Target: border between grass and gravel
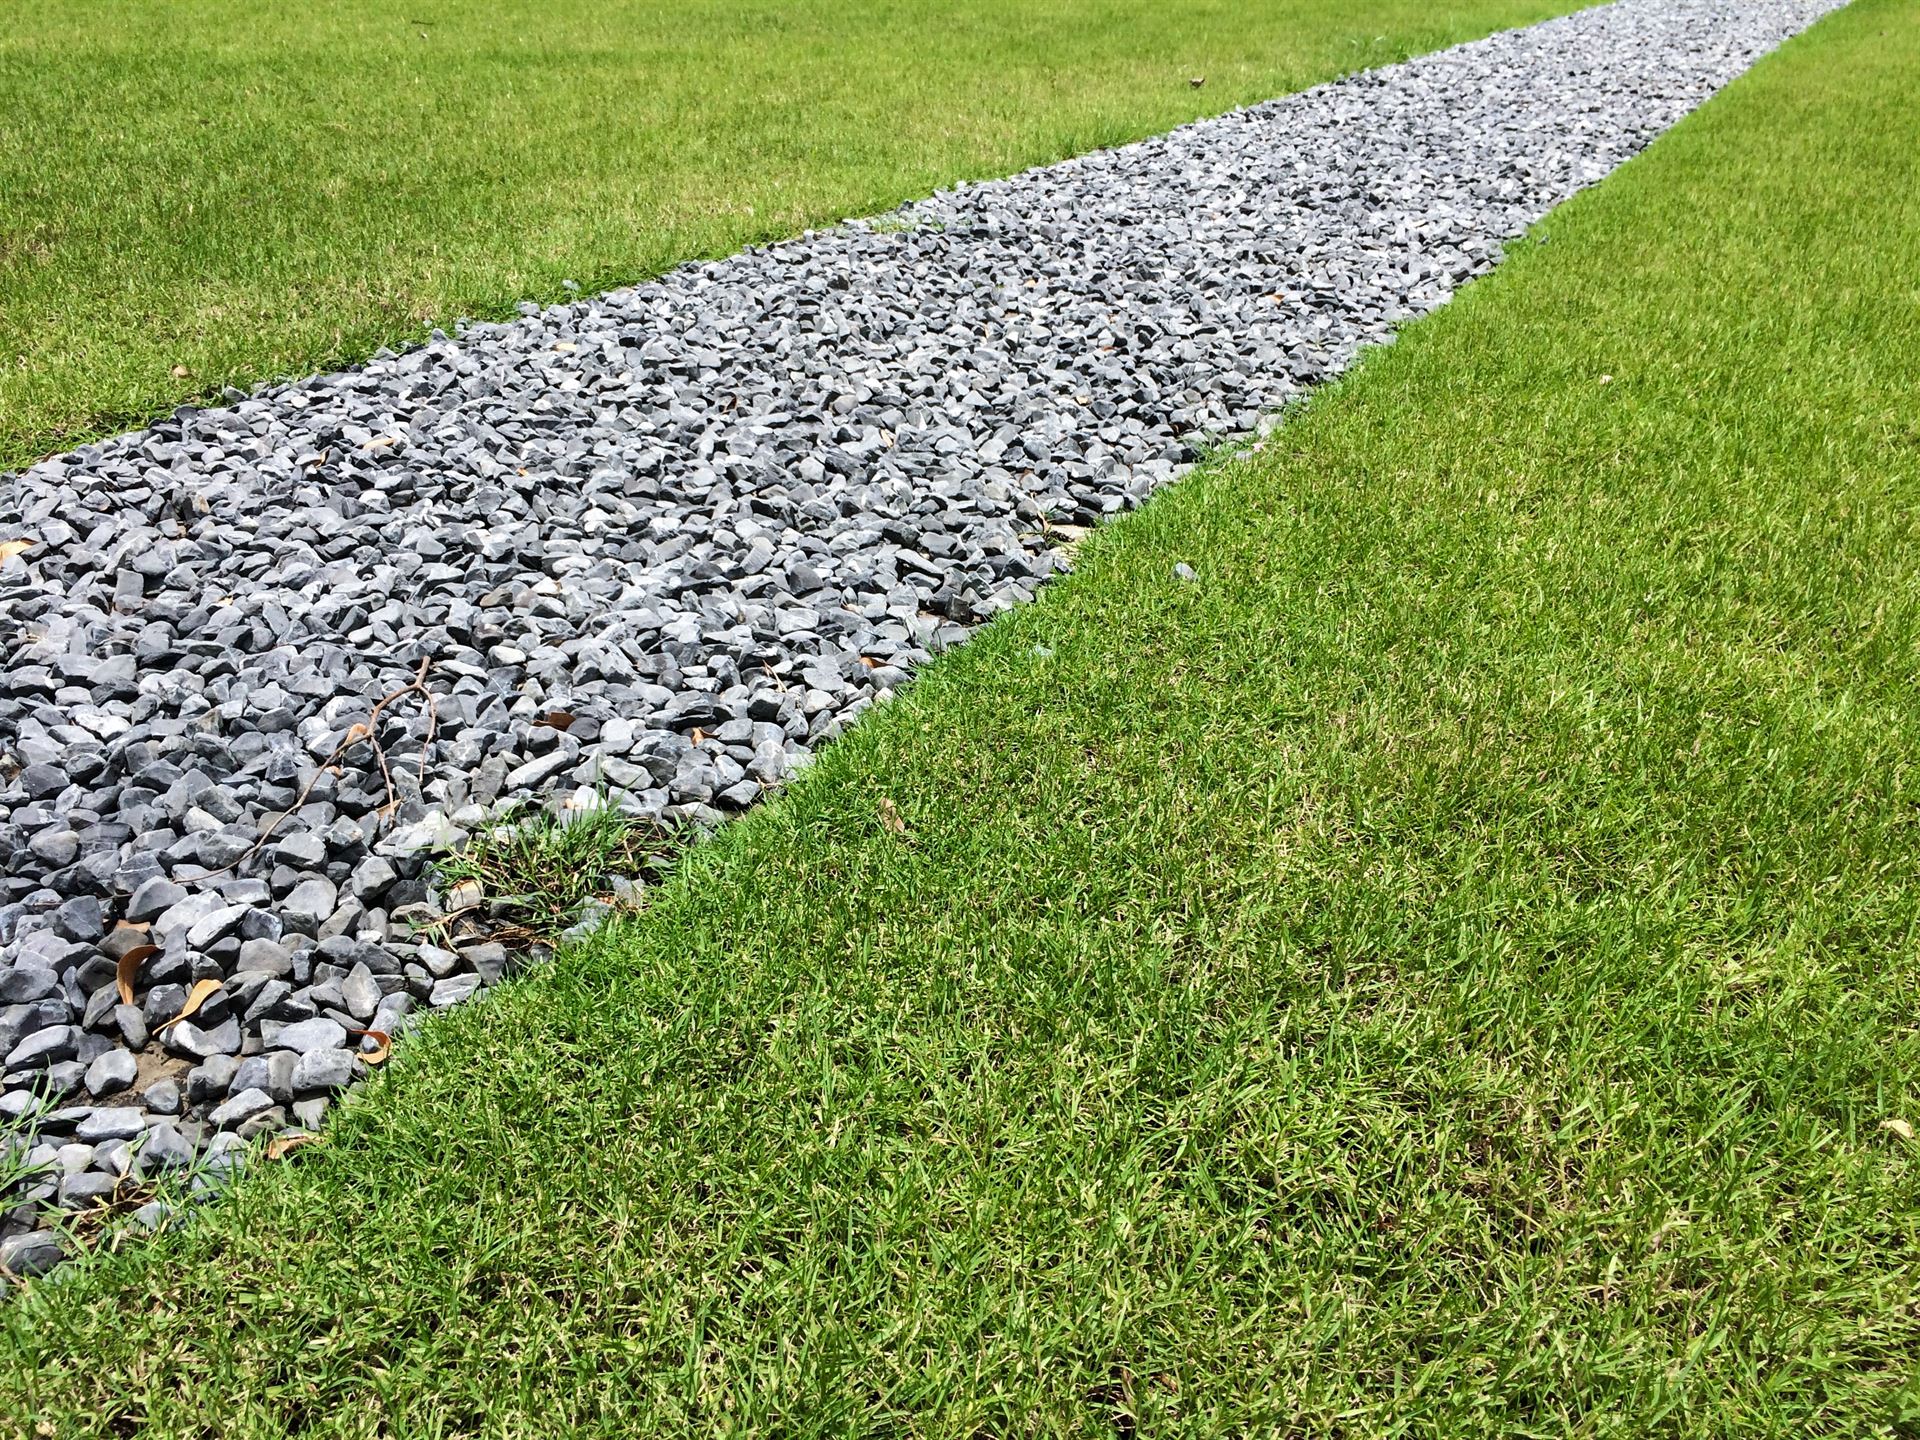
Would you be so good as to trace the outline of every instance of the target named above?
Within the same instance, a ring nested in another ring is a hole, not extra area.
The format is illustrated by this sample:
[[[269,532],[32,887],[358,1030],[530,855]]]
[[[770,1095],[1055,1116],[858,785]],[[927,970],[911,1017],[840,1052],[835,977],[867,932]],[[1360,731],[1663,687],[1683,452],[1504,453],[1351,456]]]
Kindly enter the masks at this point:
[[[1200,445],[1200,451],[1202,451],[1202,463],[1206,463],[1207,459],[1212,459],[1215,449],[1213,449],[1212,445]],[[1188,474],[1193,467],[1182,467],[1178,474]],[[438,996],[436,996],[436,1002],[438,1002]],[[349,1033],[353,1033],[353,1031],[349,1031]]]

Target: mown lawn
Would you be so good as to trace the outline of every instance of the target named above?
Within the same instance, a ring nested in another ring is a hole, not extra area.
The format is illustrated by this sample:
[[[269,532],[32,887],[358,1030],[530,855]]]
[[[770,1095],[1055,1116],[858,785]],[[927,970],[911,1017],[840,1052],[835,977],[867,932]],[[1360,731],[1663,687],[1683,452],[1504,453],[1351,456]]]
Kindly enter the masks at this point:
[[[1572,7],[1565,0],[1159,0],[858,0],[344,0],[286,6],[213,0],[157,5],[144,0],[10,0],[0,32],[0,469],[148,419],[186,398],[351,361],[465,315],[499,317],[521,299],[562,299],[569,279],[593,291],[645,278],[684,260],[889,206],[949,183],[1050,161]]]
[[[1855,0],[1547,224],[1542,239],[1298,415],[1257,457],[1216,462],[1084,545],[1080,573],[943,661],[841,743],[790,793],[695,852],[638,922],[426,1030],[322,1143],[254,1175],[184,1231],[38,1286],[0,1316],[0,1409],[22,1434],[285,1435],[1910,1436],[1920,1427],[1920,1150],[1884,1122],[1920,1122],[1920,704],[1913,681],[1920,637],[1920,12],[1902,0]]]

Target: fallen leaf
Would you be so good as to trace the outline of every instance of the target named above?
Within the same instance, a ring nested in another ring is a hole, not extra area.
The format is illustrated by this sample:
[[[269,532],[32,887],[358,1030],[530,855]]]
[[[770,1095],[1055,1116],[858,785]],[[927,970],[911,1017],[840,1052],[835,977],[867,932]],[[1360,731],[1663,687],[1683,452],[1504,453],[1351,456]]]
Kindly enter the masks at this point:
[[[373,1039],[376,1043],[376,1050],[358,1055],[362,1062],[370,1066],[377,1065],[388,1059],[391,1051],[391,1039],[387,1032],[374,1029],[348,1030],[349,1035],[358,1035]]]
[[[309,1133],[298,1133],[280,1136],[270,1141],[266,1149],[266,1158],[271,1161],[278,1161],[293,1152],[319,1141],[320,1135]]]
[[[151,955],[158,953],[159,947],[151,943],[134,947],[121,956],[116,966],[116,983],[121,1003],[130,1005],[134,1003],[133,983],[142,962]]]
[[[573,712],[555,710],[539,714],[534,723],[564,732],[574,724],[577,717]]]
[[[186,1001],[178,1013],[166,1021],[158,1028],[163,1029],[189,1018],[200,1009],[207,999],[223,987],[219,979],[206,978],[196,982],[189,992]]]
[[[21,538],[7,541],[0,541],[0,564],[4,564],[8,560],[23,553],[38,543],[30,539]]]
[[[1879,1127],[1895,1134],[1904,1140],[1911,1141],[1915,1138],[1915,1131],[1913,1126],[1908,1122],[1902,1119],[1892,1118],[1879,1121]]]
[[[905,834],[907,827],[894,802],[889,798],[882,797],[878,802],[876,809],[883,827],[896,834]]]

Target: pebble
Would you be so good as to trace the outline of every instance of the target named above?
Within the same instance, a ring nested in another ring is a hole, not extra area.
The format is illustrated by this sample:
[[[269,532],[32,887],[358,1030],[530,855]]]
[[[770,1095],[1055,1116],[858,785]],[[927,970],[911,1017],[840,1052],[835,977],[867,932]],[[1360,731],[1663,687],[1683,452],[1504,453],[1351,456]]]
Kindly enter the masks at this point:
[[[329,1092],[344,1088],[355,1076],[359,1063],[353,1052],[345,1049],[314,1049],[301,1055],[291,1074],[291,1090],[303,1096],[319,1092]]]
[[[271,1036],[270,1044],[303,1055],[312,1051],[345,1047],[347,1036],[347,1028],[336,1021],[324,1018],[315,1018],[283,1026]]]
[[[129,1140],[141,1134],[146,1124],[145,1114],[139,1109],[130,1107],[101,1107],[91,1111],[75,1128],[75,1138],[80,1142],[98,1144],[105,1141]]]
[[[133,1084],[137,1074],[137,1060],[127,1049],[115,1048],[104,1051],[92,1061],[86,1072],[84,1083],[89,1095],[99,1098],[127,1089]]]
[[[33,1278],[44,1274],[59,1264],[64,1257],[64,1246],[58,1234],[47,1230],[30,1230],[0,1238],[0,1273],[15,1278]]]

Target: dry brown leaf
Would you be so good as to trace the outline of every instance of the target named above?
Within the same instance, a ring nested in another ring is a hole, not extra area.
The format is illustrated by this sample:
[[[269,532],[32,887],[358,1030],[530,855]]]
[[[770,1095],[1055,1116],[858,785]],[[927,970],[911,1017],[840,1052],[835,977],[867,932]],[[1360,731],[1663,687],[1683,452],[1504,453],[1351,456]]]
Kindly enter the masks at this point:
[[[37,542],[31,539],[21,538],[4,541],[0,541],[0,564],[4,564],[8,560],[23,553],[34,546]]]
[[[577,717],[574,713],[560,710],[556,710],[543,713],[536,717],[535,724],[566,732],[574,723]]]
[[[197,981],[190,990],[181,1010],[158,1028],[164,1029],[188,1018],[198,1011],[208,998],[222,988],[222,982],[217,979],[208,978]]]
[[[134,1003],[133,983],[144,960],[159,951],[159,947],[150,943],[134,947],[121,956],[116,966],[116,983],[121,1003],[130,1005]]]
[[[374,1029],[348,1030],[349,1035],[358,1035],[373,1039],[376,1043],[376,1050],[358,1055],[361,1061],[370,1066],[377,1065],[387,1060],[391,1052],[391,1039],[387,1032]]]
[[[266,1158],[271,1161],[278,1161],[293,1152],[319,1141],[320,1135],[309,1133],[297,1133],[277,1137],[270,1142],[266,1148]]]
[[[1913,1126],[1905,1120],[1896,1118],[1882,1119],[1879,1125],[1881,1129],[1892,1132],[1904,1140],[1911,1141],[1915,1138],[1915,1131]]]
[[[878,802],[876,809],[883,827],[896,834],[905,834],[907,827],[894,802],[889,798],[882,797]]]

